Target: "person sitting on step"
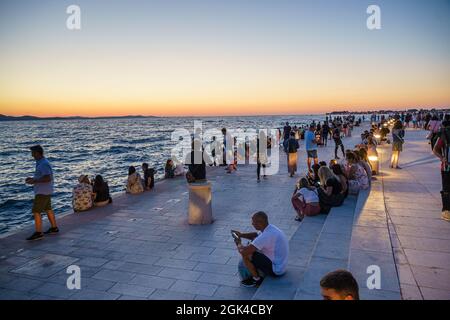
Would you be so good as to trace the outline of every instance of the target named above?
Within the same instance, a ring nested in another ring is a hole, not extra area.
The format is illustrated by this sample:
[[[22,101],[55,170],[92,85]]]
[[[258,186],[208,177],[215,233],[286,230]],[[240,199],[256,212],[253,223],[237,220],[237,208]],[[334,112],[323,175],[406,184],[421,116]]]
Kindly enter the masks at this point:
[[[259,286],[262,282],[264,276],[271,276],[275,277],[283,275],[286,271],[289,251],[289,244],[286,235],[277,227],[269,223],[268,217],[266,213],[259,211],[252,215],[252,225],[258,232],[244,233],[233,230],[231,231],[238,237],[234,239],[242,259],[238,268],[241,279],[241,284],[246,287],[252,287]],[[243,245],[241,239],[247,239],[252,241],[247,245]]]

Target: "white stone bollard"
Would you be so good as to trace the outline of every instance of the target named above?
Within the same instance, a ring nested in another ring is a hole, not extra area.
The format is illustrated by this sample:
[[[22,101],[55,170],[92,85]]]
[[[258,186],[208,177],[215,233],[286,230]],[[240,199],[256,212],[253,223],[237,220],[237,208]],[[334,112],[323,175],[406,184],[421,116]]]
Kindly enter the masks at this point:
[[[212,213],[212,201],[211,184],[207,181],[202,182],[196,182],[188,184],[189,192],[189,211],[188,224],[210,224],[213,222]]]

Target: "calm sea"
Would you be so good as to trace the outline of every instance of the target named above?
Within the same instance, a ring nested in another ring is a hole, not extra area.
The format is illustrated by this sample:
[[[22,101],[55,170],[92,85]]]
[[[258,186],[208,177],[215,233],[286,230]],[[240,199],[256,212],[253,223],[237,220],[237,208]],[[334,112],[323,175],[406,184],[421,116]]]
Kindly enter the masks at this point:
[[[279,128],[287,121],[299,125],[308,123],[313,120],[322,121],[326,116],[314,115],[316,116],[265,116],[251,117],[157,118],[86,120],[49,120],[0,122],[0,233],[5,233],[32,223],[31,207],[33,195],[32,188],[24,183],[25,178],[33,175],[35,163],[30,154],[29,147],[38,143],[44,147],[47,157],[53,166],[55,183],[55,193],[52,201],[56,214],[60,214],[71,209],[71,192],[80,174],[86,174],[91,177],[100,174],[107,180],[113,194],[123,192],[129,165],[139,166],[145,161],[157,169],[160,179],[163,174],[163,166],[176,142],[171,142],[171,134],[175,129],[182,128],[194,132],[194,121],[202,121],[204,129],[215,128],[219,129],[223,127],[237,129]]]

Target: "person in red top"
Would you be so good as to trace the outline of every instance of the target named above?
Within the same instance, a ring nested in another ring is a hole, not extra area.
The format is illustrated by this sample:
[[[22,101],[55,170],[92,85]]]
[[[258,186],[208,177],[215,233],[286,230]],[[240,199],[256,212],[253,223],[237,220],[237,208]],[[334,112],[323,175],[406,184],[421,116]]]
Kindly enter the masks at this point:
[[[441,131],[440,136],[436,142],[433,149],[433,153],[441,160],[441,166],[442,188],[441,194],[443,207],[442,210],[442,219],[450,222],[450,170],[449,161],[450,133],[450,115],[446,115],[446,121],[442,122],[442,127]]]

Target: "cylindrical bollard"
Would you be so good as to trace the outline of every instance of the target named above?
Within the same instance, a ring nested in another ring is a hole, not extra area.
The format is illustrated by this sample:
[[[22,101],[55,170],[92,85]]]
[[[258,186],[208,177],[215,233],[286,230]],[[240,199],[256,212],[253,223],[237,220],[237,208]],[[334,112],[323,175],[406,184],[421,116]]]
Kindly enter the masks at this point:
[[[197,182],[188,184],[189,192],[188,224],[210,224],[213,222],[212,213],[212,201],[211,184],[207,181],[202,182]]]

